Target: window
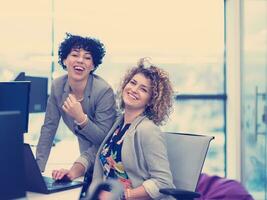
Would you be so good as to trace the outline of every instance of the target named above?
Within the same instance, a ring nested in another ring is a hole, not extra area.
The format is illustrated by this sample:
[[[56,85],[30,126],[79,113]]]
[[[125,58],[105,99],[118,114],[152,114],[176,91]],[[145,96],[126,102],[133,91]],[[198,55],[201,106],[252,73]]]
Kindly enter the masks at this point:
[[[7,28],[2,32],[0,56],[5,58],[0,62],[0,69],[10,76],[11,72],[25,71],[28,75],[41,75],[56,77],[65,73],[55,61],[55,68],[51,75],[51,50],[53,46],[56,55],[58,46],[67,32],[99,38],[106,46],[107,54],[102,65],[96,72],[110,83],[115,90],[118,86],[120,79],[127,69],[135,64],[140,57],[152,57],[152,62],[168,71],[173,82],[176,94],[173,113],[170,122],[162,128],[167,131],[191,132],[214,135],[216,139],[212,143],[204,171],[214,174],[225,175],[225,105],[226,97],[225,93],[224,54],[224,0],[207,0],[197,1],[190,0],[184,1],[171,0],[165,1],[140,0],[132,1],[119,0],[115,1],[98,1],[90,2],[83,0],[78,3],[62,0],[38,2],[31,0],[28,5],[24,2],[14,8],[10,3],[6,3],[5,7],[1,7],[1,20]],[[32,120],[39,120],[38,126],[29,129],[35,133],[35,140],[38,135],[43,116],[34,116]],[[66,130],[64,126],[58,130],[58,138],[64,138]],[[50,38],[53,33],[54,39]]]

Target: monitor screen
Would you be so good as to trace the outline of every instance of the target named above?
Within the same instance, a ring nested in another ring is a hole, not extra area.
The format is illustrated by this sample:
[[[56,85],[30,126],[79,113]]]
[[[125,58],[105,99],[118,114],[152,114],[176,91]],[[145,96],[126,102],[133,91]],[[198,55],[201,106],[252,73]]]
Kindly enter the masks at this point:
[[[30,99],[29,110],[30,113],[35,113],[44,112],[46,111],[46,107],[48,96],[48,92],[47,94],[48,88],[48,78],[44,77],[30,76],[26,76],[24,72],[22,72],[18,74],[18,75],[15,79],[15,81],[30,81],[31,83]]]
[[[21,81],[16,82],[0,82],[0,111],[20,111],[21,115],[21,126],[19,128],[22,133],[24,133],[28,132],[28,128],[29,108],[29,102],[30,86],[30,82],[26,81]]]
[[[29,81],[31,82],[30,101],[29,108],[29,112],[32,113],[44,112],[46,111],[46,107],[48,95],[47,93],[48,87],[48,78],[43,77],[25,76],[25,81]]]

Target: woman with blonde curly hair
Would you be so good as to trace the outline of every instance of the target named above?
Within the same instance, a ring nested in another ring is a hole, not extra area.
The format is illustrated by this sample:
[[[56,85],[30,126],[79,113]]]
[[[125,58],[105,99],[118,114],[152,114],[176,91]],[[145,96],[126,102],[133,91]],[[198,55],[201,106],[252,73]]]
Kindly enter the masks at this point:
[[[170,188],[174,187],[170,170],[165,143],[164,135],[160,130],[158,126],[162,124],[169,116],[172,104],[172,96],[173,92],[168,75],[164,70],[152,65],[145,67],[145,59],[141,59],[137,67],[132,68],[123,79],[118,96],[120,99],[120,104],[122,111],[122,115],[118,117],[99,149],[96,157],[92,181],[87,193],[87,197],[91,197],[90,199],[98,199],[92,196],[98,185],[102,182],[108,179],[117,179],[124,187],[124,196],[120,199],[167,199],[171,198],[158,193],[160,188]],[[111,193],[103,190],[97,198],[102,200],[110,198]],[[83,159],[87,159],[88,155],[85,151],[81,156]],[[86,170],[88,166],[84,166]]]
[[[93,179],[89,189],[89,194],[93,192],[96,186],[104,180],[111,178],[119,180],[124,187],[124,199],[166,199],[170,198],[159,193],[159,189],[174,187],[170,170],[166,147],[165,146],[164,135],[157,126],[162,124],[169,116],[172,105],[172,98],[173,92],[169,78],[167,73],[161,69],[153,65],[145,68],[145,59],[141,59],[137,67],[132,68],[126,75],[122,82],[119,94],[120,104],[123,114],[116,121],[100,147],[97,155],[94,168]],[[99,199],[109,199],[109,192],[103,191],[100,195]]]
[[[173,92],[171,84],[167,73],[161,69],[155,66],[151,65],[147,68],[144,66],[148,61],[144,58],[139,60],[138,67],[131,68],[125,76],[122,82],[121,87],[119,91],[119,96],[121,97],[120,102],[120,107],[124,110],[124,103],[122,93],[125,87],[131,80],[136,74],[142,74],[148,79],[150,79],[151,91],[151,96],[148,103],[150,103],[146,106],[143,114],[157,125],[162,125],[169,116],[172,106],[172,98]]]

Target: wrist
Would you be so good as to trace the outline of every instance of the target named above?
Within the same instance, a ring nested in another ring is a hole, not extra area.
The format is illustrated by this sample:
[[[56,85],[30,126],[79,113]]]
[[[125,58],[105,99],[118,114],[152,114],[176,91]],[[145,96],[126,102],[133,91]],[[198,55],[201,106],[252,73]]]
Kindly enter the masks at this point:
[[[124,199],[126,200],[131,199],[131,191],[128,187],[124,192]]]
[[[82,164],[75,162],[69,171],[69,175],[72,180],[79,177],[83,175],[85,171],[85,168]]]
[[[82,117],[78,120],[74,120],[74,123],[78,125],[78,126],[82,126],[83,125],[87,122],[88,118],[88,117],[85,113],[83,117]]]
[[[67,176],[71,181],[75,179],[76,178],[78,177],[75,177],[75,175],[70,169],[67,175]]]

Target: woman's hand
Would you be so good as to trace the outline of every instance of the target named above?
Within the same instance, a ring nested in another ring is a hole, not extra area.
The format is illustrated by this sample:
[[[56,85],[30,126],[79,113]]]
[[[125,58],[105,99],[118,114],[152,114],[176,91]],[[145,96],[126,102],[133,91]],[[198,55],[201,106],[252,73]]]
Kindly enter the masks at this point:
[[[112,196],[112,193],[104,190],[102,192],[101,190],[101,194],[100,192],[98,199],[99,197],[99,200],[110,200]]]
[[[64,180],[69,181],[73,180],[73,178],[70,172],[70,170],[65,169],[62,169],[58,170],[53,170],[52,173],[52,178],[56,180]]]
[[[80,102],[78,102],[74,95],[70,94],[69,95],[66,100],[65,100],[63,105],[62,108],[67,114],[74,118],[77,122],[81,122],[84,121],[85,117],[85,115],[84,113]]]
[[[84,175],[85,171],[85,168],[81,163],[75,162],[71,168],[70,170],[66,169],[54,170],[52,172],[52,178],[56,180],[62,180],[71,181],[76,178],[81,176]]]

